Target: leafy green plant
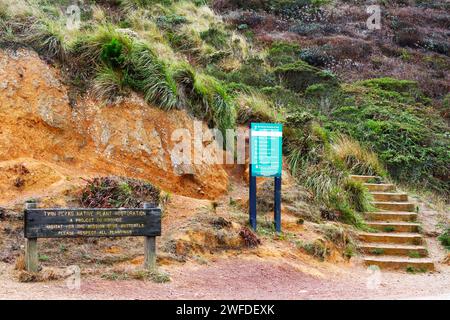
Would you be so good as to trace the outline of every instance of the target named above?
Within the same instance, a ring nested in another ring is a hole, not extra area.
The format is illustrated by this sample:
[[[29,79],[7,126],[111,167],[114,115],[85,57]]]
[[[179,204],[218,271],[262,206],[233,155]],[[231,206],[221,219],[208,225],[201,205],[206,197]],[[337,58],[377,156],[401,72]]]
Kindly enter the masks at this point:
[[[50,257],[44,254],[39,254],[39,261],[45,262],[50,260]]]
[[[449,168],[446,163],[450,153],[446,125],[427,108],[427,100],[420,94],[414,82],[382,78],[362,82],[358,85],[344,86],[345,104],[334,109],[330,116],[331,121],[324,126],[331,130],[345,133],[377,153],[379,158],[386,166],[388,171],[394,178],[410,184],[421,183],[426,188],[445,194],[449,192],[450,184],[443,178],[449,174]]]
[[[133,44],[133,40],[126,34],[120,31],[114,26],[109,24],[105,24],[98,27],[95,32],[82,35],[75,40],[71,47],[71,52],[73,60],[85,68],[88,67],[94,67],[103,63],[102,55],[105,59],[108,64],[110,56],[115,61],[112,62],[122,62],[122,57],[128,55],[132,48]]]
[[[220,81],[210,76],[203,74],[197,74],[194,84],[194,103],[196,102],[200,109],[194,110],[197,115],[202,114],[204,119],[213,127],[218,127],[225,137],[226,129],[234,128],[236,123],[236,107],[234,101]]]
[[[395,227],[389,226],[385,227],[384,226],[383,231],[389,233],[395,232]]]
[[[179,98],[177,84],[166,64],[158,59],[147,45],[141,42],[137,42],[132,45],[127,65],[127,83],[134,89],[143,92],[146,101],[155,103],[165,110],[169,110],[181,105],[182,102]]]
[[[300,60],[300,54],[301,50],[299,45],[286,42],[274,42],[268,50],[267,57],[268,62],[273,66],[279,66],[296,62],[296,61]]]
[[[96,96],[101,98],[105,100],[109,103],[113,103],[117,97],[125,93],[125,87],[126,83],[123,74],[119,71],[114,70],[108,67],[104,67],[98,71],[94,79],[93,91]]]
[[[65,40],[64,36],[64,32],[61,27],[57,22],[50,20],[43,20],[37,22],[31,26],[31,30],[29,34],[25,37],[25,42],[29,44],[34,48],[41,54],[51,59],[56,59],[62,61],[65,59],[68,51],[68,46]]]
[[[333,139],[332,147],[333,153],[339,160],[343,162],[346,167],[351,173],[359,175],[378,175],[385,176],[386,172],[375,153],[364,148],[360,144],[360,143],[346,136],[339,135]]]
[[[384,254],[384,250],[380,248],[375,248],[377,249],[373,249],[369,252],[372,254],[375,255],[382,255]]]
[[[112,68],[118,68],[124,65],[125,58],[123,54],[123,45],[117,38],[113,38],[109,43],[105,43],[102,48],[101,57],[102,61]]]
[[[421,254],[417,251],[410,251],[408,254],[409,257],[412,258],[420,258],[421,256]]]

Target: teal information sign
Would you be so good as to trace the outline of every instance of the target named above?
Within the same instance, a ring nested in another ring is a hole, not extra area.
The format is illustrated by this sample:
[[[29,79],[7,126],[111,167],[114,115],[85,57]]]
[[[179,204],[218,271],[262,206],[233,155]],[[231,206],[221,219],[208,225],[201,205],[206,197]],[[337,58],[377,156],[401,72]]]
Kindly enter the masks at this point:
[[[282,169],[282,132],[283,128],[282,124],[262,123],[251,123],[250,131],[251,173],[254,177],[260,176],[261,177],[281,177]]]

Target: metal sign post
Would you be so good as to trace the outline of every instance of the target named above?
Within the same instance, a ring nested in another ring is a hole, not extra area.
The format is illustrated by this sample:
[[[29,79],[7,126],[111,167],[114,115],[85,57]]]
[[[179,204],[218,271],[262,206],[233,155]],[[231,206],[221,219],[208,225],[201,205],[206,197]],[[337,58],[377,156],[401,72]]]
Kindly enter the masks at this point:
[[[250,158],[249,179],[250,183],[249,194],[249,207],[250,225],[255,231],[257,226],[256,191],[257,193],[256,177],[273,177],[275,180],[274,187],[274,219],[276,231],[281,233],[281,193],[282,159],[282,130],[283,128],[281,124],[261,123],[251,123],[250,128]]]

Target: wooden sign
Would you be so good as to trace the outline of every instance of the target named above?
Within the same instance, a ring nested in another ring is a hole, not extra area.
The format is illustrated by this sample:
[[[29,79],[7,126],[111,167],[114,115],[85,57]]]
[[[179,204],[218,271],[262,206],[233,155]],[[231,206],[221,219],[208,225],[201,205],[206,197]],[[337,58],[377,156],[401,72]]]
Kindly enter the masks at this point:
[[[151,208],[149,209],[29,209],[25,211],[25,238],[51,238],[74,237],[114,237],[137,236],[161,236],[161,209],[157,208]]]
[[[102,209],[79,208],[75,209],[37,209],[35,203],[27,203],[24,214],[24,235],[26,239],[25,254],[25,262],[27,270],[31,272],[35,272],[39,271],[37,238],[65,238],[88,237],[114,237],[145,236],[144,249],[144,264],[147,269],[156,269],[156,236],[161,236],[161,209],[148,203],[144,203],[144,208],[140,209],[112,209],[108,208]]]

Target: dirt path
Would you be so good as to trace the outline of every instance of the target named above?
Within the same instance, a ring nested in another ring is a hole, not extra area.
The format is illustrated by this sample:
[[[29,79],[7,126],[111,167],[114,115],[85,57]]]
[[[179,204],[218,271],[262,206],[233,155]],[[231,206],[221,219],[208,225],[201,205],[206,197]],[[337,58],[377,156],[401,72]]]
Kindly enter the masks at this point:
[[[10,267],[1,266],[0,283],[0,299],[167,299],[400,299],[404,298],[421,299],[427,298],[442,299],[450,299],[450,273],[446,270],[430,274],[413,274],[384,272],[378,278],[360,266],[349,271],[324,278],[312,276],[299,271],[287,263],[268,262],[255,258],[235,258],[231,259],[221,259],[206,266],[191,264],[169,268],[172,279],[171,283],[161,284],[138,281],[110,281],[89,277],[81,279],[81,286],[79,290],[69,290],[64,282],[32,283],[20,283],[10,279]]]

